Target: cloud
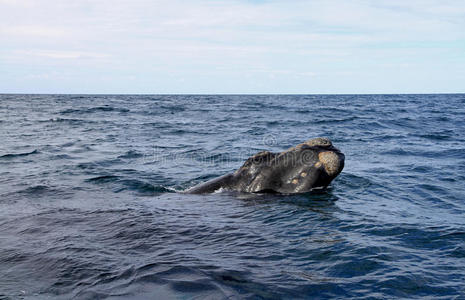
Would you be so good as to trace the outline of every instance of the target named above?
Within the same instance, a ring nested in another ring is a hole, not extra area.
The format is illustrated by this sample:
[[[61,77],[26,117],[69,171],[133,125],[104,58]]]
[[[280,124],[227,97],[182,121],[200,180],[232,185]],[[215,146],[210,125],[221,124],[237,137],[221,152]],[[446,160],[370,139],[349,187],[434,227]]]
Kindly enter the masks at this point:
[[[73,69],[72,77],[95,75],[96,91],[98,91],[98,78],[105,77],[107,82],[114,82],[114,86],[125,86],[120,80],[134,74],[163,83],[163,87],[170,86],[164,79],[168,73],[175,73],[203,91],[211,86],[205,81],[213,81],[218,89],[234,86],[239,93],[241,88],[250,84],[241,80],[245,74],[265,87],[259,91],[266,92],[266,88],[279,88],[280,83],[269,85],[260,76],[266,73],[282,80],[282,92],[289,91],[286,77],[293,78],[292,88],[299,92],[309,86],[305,78],[341,77],[341,90],[363,90],[361,79],[372,74],[378,63],[401,68],[408,64],[413,72],[418,69],[446,67],[458,74],[458,67],[464,63],[465,17],[465,4],[461,1],[442,0],[380,1],[363,0],[345,1],[341,0],[243,1],[238,0],[154,1],[143,0],[127,1],[118,0],[80,1],[25,0],[13,1],[0,0],[0,42],[4,46],[0,50],[0,59],[10,72],[17,73],[16,69],[36,68],[39,74],[46,73],[51,68],[67,70]],[[140,80],[140,87],[147,91],[158,92],[149,84]],[[398,74],[387,74],[385,79],[394,83],[400,80]],[[320,86],[334,87],[333,81],[319,81]],[[424,81],[411,83],[418,89],[425,85]],[[353,75],[352,81],[341,75],[349,73]],[[24,80],[22,89],[27,89],[30,82]],[[0,88],[12,86],[6,80]],[[451,85],[452,90],[459,88]]]
[[[49,58],[56,59],[96,59],[107,58],[108,55],[100,53],[84,52],[70,51],[38,50],[30,50],[26,51],[22,50],[18,50],[15,54],[22,56],[33,56]]]
[[[4,26],[0,28],[0,35],[12,36],[19,37],[17,36],[32,37],[51,37],[58,38],[64,36],[64,31],[59,28],[48,27],[28,25],[29,26]]]

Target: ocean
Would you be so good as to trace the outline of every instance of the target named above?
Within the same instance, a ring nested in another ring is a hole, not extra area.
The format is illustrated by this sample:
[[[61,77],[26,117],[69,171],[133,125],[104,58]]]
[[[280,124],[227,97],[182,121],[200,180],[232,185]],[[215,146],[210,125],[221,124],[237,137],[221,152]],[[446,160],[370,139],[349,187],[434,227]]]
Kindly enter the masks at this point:
[[[7,299],[295,299],[371,299],[398,298],[465,299],[465,94],[403,95],[24,95],[0,94],[0,299]],[[320,135],[328,138],[346,155],[345,168],[327,189],[296,195],[217,193],[205,195],[180,194],[183,189],[238,169],[247,157],[262,150],[278,152]]]

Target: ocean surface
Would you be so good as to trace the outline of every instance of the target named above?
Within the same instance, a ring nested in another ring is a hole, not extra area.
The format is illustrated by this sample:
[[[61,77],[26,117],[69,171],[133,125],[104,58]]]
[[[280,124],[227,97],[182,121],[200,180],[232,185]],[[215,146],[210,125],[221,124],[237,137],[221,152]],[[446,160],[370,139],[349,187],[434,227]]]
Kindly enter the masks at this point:
[[[402,298],[465,299],[465,94],[431,95],[238,95],[230,96],[204,95],[0,95],[0,299],[102,299],[107,297],[126,299],[357,299]],[[345,168],[326,190],[292,196],[222,192],[206,195],[188,195],[179,192],[196,184],[237,169],[247,157],[261,150],[281,151],[311,138],[320,136],[329,137],[346,156]]]

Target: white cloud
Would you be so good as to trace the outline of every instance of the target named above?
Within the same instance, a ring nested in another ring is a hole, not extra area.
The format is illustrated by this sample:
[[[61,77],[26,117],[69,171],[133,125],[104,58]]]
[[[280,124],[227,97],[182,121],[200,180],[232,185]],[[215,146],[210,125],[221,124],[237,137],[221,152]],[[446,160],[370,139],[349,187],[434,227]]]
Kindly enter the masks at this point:
[[[109,55],[101,53],[84,52],[72,51],[67,51],[45,50],[19,50],[14,53],[21,56],[32,56],[49,58],[56,59],[100,59],[109,57]]]
[[[65,31],[59,28],[40,26],[28,25],[23,26],[4,26],[0,27],[0,35],[19,37],[23,36],[27,38],[28,37],[49,37],[58,38],[64,36]]]
[[[287,76],[295,78],[318,77],[322,74],[342,74],[358,70],[359,74],[372,72],[372,63],[380,59],[393,66],[428,64],[435,58],[439,64],[451,64],[439,56],[460,58],[459,52],[464,48],[458,44],[465,39],[465,5],[463,1],[436,0],[386,1],[358,0],[270,1],[257,4],[250,1],[228,0],[213,1],[203,0],[194,1],[168,0],[151,1],[145,0],[126,1],[120,0],[81,1],[23,0],[14,1],[0,0],[0,60],[13,66],[27,65],[46,70],[53,62],[53,67],[66,69],[92,59],[92,65],[84,64],[81,72],[95,73],[115,82],[129,74],[145,72],[143,77],[159,78],[174,70],[189,82],[189,75],[196,79],[209,74],[219,83],[235,81],[243,74],[269,73],[278,78]]]

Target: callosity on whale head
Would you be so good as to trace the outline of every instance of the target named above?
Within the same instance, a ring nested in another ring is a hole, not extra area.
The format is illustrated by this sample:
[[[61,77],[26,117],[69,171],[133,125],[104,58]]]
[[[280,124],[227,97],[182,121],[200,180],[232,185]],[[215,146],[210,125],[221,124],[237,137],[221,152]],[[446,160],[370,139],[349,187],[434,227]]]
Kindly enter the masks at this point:
[[[208,193],[222,188],[226,190],[255,193],[263,193],[267,192],[288,194],[307,192],[315,188],[325,187],[343,170],[345,156],[338,149],[334,147],[329,139],[325,138],[314,138],[280,153],[274,153],[266,151],[260,152],[251,157],[237,170],[233,173],[225,175],[194,187],[186,191],[188,193]]]

